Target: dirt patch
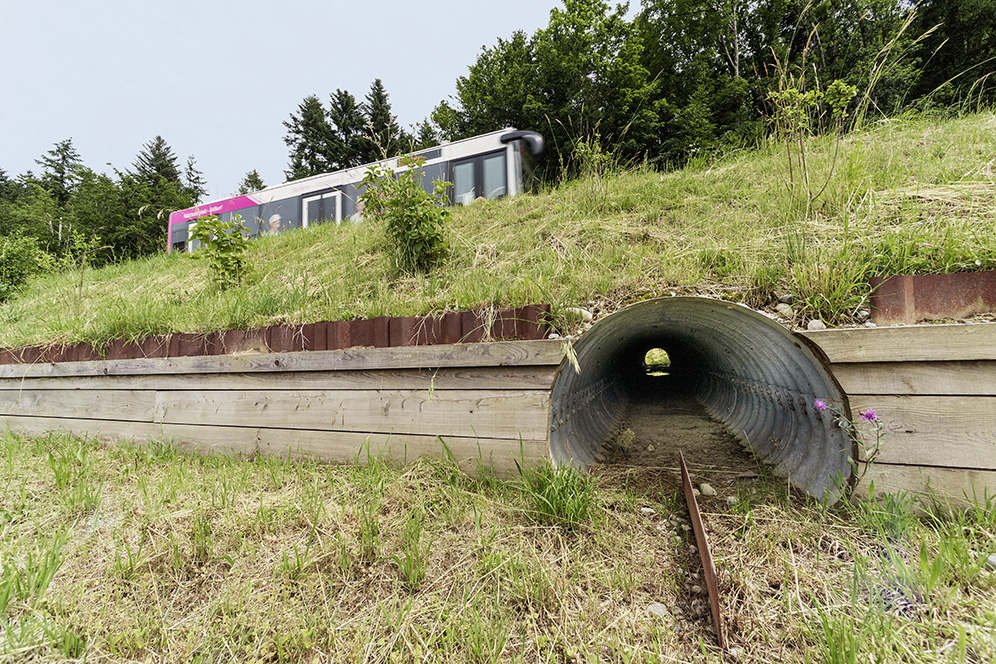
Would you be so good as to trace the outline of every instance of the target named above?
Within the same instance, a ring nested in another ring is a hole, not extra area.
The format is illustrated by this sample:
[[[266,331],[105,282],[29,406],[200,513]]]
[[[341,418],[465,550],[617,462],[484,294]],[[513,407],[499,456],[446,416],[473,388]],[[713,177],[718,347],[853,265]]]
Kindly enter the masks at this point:
[[[711,417],[702,405],[686,393],[668,392],[662,384],[661,389],[650,391],[630,402],[626,416],[613,440],[605,448],[607,472],[631,467],[634,479],[656,484],[679,490],[681,486],[678,455],[679,450],[683,453],[694,483],[707,482],[722,494],[724,489],[732,490],[738,481],[755,477],[760,469],[751,454],[724,425]]]

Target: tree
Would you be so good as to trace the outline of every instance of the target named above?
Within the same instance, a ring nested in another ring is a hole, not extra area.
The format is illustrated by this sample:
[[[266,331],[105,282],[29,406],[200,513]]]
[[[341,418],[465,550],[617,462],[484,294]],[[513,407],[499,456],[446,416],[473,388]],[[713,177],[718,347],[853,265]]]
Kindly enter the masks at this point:
[[[388,94],[380,78],[373,82],[363,105],[363,110],[366,117],[366,136],[363,142],[362,163],[368,163],[395,156],[401,153],[408,142],[397,124],[392,112]]]
[[[287,131],[283,141],[290,149],[290,159],[289,170],[285,171],[288,180],[294,180],[331,171],[334,167],[328,158],[330,146],[333,140],[325,109],[316,95],[309,95],[299,104],[297,113],[292,113],[290,120],[283,123]]]
[[[366,119],[362,107],[353,95],[347,91],[337,89],[331,96],[328,116],[332,135],[332,150],[331,159],[334,170],[338,170],[363,165],[365,156]]]
[[[181,183],[181,174],[177,159],[171,148],[162,136],[158,135],[143,146],[133,165],[133,175],[151,186],[155,187],[160,185],[160,179],[165,183]]]
[[[206,182],[201,171],[196,166],[196,162],[194,156],[190,155],[187,159],[186,165],[184,169],[183,183],[185,192],[190,201],[190,205],[196,205],[200,203],[203,198],[207,193]]]
[[[267,188],[257,170],[253,169],[252,171],[247,172],[238,185],[237,195],[243,195],[261,190]]]
[[[922,75],[916,90],[917,95],[933,94],[942,103],[957,102],[971,93],[979,103],[996,99],[996,83],[992,79],[992,73],[996,68],[996,0],[926,0],[919,5],[914,35],[928,34],[919,47],[919,60],[925,63]]]
[[[82,166],[82,161],[78,152],[72,144],[72,139],[70,138],[59,142],[43,156],[35,162],[43,168],[40,182],[45,189],[49,191],[59,206],[64,206],[72,193],[78,178],[78,173]]]

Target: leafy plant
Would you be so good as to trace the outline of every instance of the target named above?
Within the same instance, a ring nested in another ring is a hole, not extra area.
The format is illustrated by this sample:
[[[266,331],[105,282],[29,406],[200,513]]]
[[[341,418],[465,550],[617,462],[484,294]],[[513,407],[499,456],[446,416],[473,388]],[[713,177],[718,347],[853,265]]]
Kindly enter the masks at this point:
[[[213,279],[222,290],[241,286],[249,263],[247,257],[249,230],[245,227],[241,215],[235,215],[227,222],[215,214],[196,220],[191,233],[191,238],[201,243],[201,247],[192,254],[192,258],[208,260]]]
[[[407,169],[396,175],[388,168],[376,165],[368,169],[363,180],[366,189],[360,200],[365,212],[384,222],[394,255],[396,268],[408,273],[427,273],[440,264],[448,254],[449,248],[445,236],[444,225],[450,213],[446,206],[448,201],[446,191],[451,183],[436,180],[431,194],[422,187],[420,169],[425,158],[410,155],[400,158],[399,165]]]
[[[43,272],[50,262],[49,256],[42,250],[35,238],[26,236],[14,235],[0,237],[0,303],[6,301],[20,290],[31,276]]]

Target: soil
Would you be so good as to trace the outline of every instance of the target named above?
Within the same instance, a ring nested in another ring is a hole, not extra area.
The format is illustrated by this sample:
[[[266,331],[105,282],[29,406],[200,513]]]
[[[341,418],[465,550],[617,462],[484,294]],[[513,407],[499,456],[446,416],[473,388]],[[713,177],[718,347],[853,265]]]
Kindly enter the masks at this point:
[[[667,391],[663,382],[662,389],[652,391],[630,401],[626,416],[615,437],[605,448],[607,472],[630,468],[630,476],[640,484],[652,483],[658,491],[665,487],[680,492],[681,486],[678,451],[682,451],[694,485],[707,481],[722,497],[735,491],[736,482],[757,477],[760,469],[751,454],[724,425],[710,416],[702,405],[686,393]]]

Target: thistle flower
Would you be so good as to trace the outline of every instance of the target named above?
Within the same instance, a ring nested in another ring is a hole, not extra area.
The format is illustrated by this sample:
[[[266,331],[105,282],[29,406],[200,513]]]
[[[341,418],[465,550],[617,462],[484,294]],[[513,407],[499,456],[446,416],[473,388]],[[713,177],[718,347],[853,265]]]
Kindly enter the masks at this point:
[[[813,403],[813,406],[816,411],[821,412],[827,409],[829,405],[825,401],[820,399],[816,399]]]
[[[872,409],[867,410],[859,413],[862,419],[863,420],[869,422],[877,422],[878,420],[876,411]]]

